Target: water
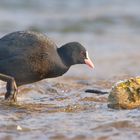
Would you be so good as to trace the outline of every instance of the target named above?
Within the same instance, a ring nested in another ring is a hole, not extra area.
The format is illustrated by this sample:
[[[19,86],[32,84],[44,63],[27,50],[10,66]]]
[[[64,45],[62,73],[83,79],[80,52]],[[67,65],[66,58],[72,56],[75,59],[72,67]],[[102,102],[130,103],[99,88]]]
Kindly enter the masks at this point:
[[[18,30],[36,30],[44,33],[53,39],[59,47],[60,46],[71,41],[78,41],[84,45],[89,52],[91,58],[94,62],[95,68],[93,71],[86,66],[80,65],[74,66],[62,77],[40,81],[36,83],[23,86],[19,88],[18,104],[14,105],[10,105],[2,100],[5,92],[5,83],[0,81],[0,109],[0,139],[4,140],[15,139],[23,140],[26,139],[44,139],[61,140],[65,139],[76,140],[90,139],[103,140],[111,139],[116,140],[130,139],[133,140],[140,139],[139,129],[140,131],[140,120],[139,109],[129,110],[115,110],[107,108],[107,99],[108,95],[97,95],[83,92],[87,89],[97,88],[107,90],[109,90],[114,83],[119,80],[139,75],[139,63],[140,41],[139,37],[140,33],[140,0],[100,0],[102,1],[85,0],[31,0],[7,0],[3,1],[0,1],[0,37],[10,32]]]

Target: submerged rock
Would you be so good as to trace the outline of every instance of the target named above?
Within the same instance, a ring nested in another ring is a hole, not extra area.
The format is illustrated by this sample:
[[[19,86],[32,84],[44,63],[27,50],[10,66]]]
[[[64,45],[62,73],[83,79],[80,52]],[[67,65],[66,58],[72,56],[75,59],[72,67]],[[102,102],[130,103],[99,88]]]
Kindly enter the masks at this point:
[[[135,77],[137,78],[133,78],[119,82],[115,84],[112,88],[108,97],[108,103],[109,101],[108,107],[117,109],[121,108],[122,109],[131,109],[135,108],[140,107],[140,77]]]

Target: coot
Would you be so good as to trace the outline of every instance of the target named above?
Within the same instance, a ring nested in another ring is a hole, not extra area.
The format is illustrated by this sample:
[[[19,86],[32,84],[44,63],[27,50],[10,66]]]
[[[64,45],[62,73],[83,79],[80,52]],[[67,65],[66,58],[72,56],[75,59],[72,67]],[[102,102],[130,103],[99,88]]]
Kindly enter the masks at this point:
[[[18,86],[30,83],[36,82],[45,78],[50,78],[60,76],[67,72],[70,67],[71,66],[75,64],[86,64],[92,68],[94,67],[94,66],[88,55],[88,53],[86,50],[80,43],[76,42],[71,42],[64,45],[59,48],[57,48],[56,44],[49,38],[47,36],[40,33],[35,32],[31,31],[18,31],[9,34],[5,36],[0,39],[0,79],[6,82],[8,82],[7,83],[6,87],[7,91],[5,95],[5,99],[8,100],[16,101],[17,87]]]

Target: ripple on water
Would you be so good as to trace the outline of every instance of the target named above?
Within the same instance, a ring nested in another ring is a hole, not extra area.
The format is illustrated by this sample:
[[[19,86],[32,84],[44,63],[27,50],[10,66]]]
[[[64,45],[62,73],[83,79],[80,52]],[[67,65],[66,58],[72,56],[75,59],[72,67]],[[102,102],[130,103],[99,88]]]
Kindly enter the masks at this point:
[[[54,139],[71,139],[76,140],[89,139],[93,139],[93,138],[106,140],[112,138],[120,138],[125,136],[122,132],[126,133],[129,135],[135,134],[136,139],[140,136],[138,132],[140,127],[139,120],[139,111],[128,111],[130,110],[123,111],[115,110],[107,108],[107,95],[99,95],[83,92],[88,88],[93,88],[93,84],[85,84],[86,82],[94,83],[94,87],[103,89],[103,87],[108,90],[108,86],[112,84],[107,81],[101,82],[87,81],[84,78],[82,83],[79,79],[69,79],[69,82],[66,82],[68,79],[63,78],[60,83],[56,80],[50,80],[46,82],[46,80],[33,84],[20,87],[19,92],[18,98],[18,102],[14,104],[9,103],[3,100],[3,95],[1,95],[0,102],[0,118],[1,122],[0,127],[1,138],[7,138],[8,136],[11,138],[16,138],[18,134],[21,140],[25,134],[27,139],[39,138],[44,139],[48,138],[53,140]]]

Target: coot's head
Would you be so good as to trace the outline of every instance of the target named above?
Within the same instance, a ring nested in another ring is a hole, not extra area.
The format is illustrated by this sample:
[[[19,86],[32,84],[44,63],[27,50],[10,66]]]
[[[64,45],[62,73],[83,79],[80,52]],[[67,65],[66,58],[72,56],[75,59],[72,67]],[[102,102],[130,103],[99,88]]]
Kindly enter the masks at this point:
[[[70,66],[76,64],[87,64],[89,67],[94,68],[94,65],[88,55],[88,52],[80,43],[76,42],[72,42],[68,43],[64,45],[58,49],[58,53],[59,53],[64,63],[68,66]]]

